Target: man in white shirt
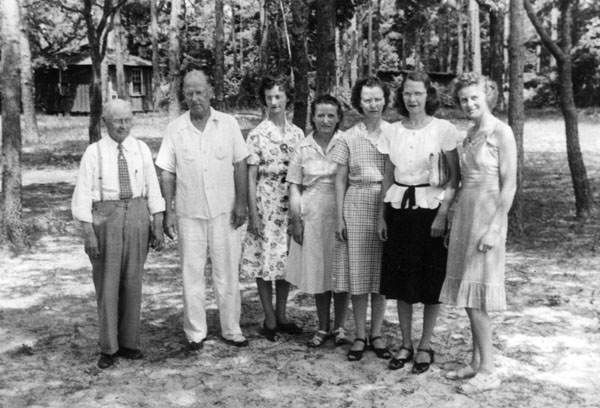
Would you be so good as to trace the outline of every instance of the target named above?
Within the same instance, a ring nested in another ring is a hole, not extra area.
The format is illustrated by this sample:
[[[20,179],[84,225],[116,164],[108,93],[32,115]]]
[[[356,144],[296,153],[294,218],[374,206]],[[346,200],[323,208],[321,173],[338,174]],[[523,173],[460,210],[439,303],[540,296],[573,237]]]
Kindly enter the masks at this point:
[[[81,160],[80,170],[72,201],[73,218],[82,223],[85,250],[92,264],[93,279],[97,297],[101,353],[97,365],[103,369],[113,365],[116,357],[131,359],[140,359],[144,356],[139,347],[139,326],[141,302],[143,266],[147,256],[149,243],[159,252],[164,244],[162,224],[165,203],[162,197],[150,150],[146,144],[130,136],[133,116],[130,103],[114,98],[103,107],[103,118],[108,134],[99,141],[88,146]]]
[[[249,153],[237,122],[233,116],[212,109],[210,103],[213,93],[209,76],[203,71],[194,70],[185,75],[183,83],[183,91],[189,110],[168,125],[155,163],[161,170],[161,187],[167,204],[164,225],[167,236],[174,238],[178,231],[183,280],[184,310],[184,330],[192,351],[200,351],[207,335],[204,270],[209,249],[211,259],[213,282],[219,311],[222,337],[227,343],[240,347],[249,344],[240,329],[241,302],[239,288],[239,261],[241,253],[241,237],[239,228],[247,219],[247,173],[246,158]],[[172,203],[175,198],[175,209]]]

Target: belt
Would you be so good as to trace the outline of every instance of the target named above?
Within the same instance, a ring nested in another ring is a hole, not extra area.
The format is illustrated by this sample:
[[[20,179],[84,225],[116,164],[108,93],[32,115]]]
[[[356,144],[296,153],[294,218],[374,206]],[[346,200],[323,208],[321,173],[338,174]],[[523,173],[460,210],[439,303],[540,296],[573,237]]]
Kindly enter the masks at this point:
[[[430,187],[430,184],[408,185],[396,182],[395,183],[396,185],[404,187],[408,187],[404,194],[401,203],[401,208],[404,209],[408,208],[412,208],[416,205],[415,188]],[[404,205],[409,204],[406,206]]]

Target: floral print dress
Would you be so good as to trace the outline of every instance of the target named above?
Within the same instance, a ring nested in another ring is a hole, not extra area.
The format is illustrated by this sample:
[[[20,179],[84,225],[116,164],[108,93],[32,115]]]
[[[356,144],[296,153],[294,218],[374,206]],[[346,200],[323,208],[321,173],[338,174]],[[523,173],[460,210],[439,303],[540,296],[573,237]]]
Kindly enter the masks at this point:
[[[250,153],[247,159],[248,165],[258,165],[258,172],[256,190],[256,205],[263,235],[262,239],[257,237],[253,234],[247,232],[243,245],[241,265],[243,275],[252,278],[261,278],[268,281],[285,279],[286,263],[289,243],[288,226],[288,185],[286,178],[290,157],[293,151],[294,147],[303,136],[301,129],[290,123],[286,122],[283,135],[272,121],[265,120],[249,133],[247,143]]]

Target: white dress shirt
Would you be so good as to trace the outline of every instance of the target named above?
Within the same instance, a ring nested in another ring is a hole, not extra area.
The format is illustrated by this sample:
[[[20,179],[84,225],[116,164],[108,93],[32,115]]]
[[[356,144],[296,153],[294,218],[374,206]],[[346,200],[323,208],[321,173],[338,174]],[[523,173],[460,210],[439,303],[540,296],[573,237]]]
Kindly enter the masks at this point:
[[[92,203],[100,201],[119,200],[118,153],[118,143],[108,136],[104,136],[101,140],[88,146],[81,160],[80,169],[72,200],[72,212],[74,219],[83,222],[92,222]],[[154,214],[165,210],[165,202],[162,196],[150,150],[147,145],[131,136],[127,136],[122,143],[124,155],[127,161],[133,197],[147,196],[149,212]],[[101,155],[102,164],[100,167],[98,160]],[[102,180],[102,195],[100,187],[100,176]],[[102,175],[98,174],[101,166]],[[98,155],[98,145],[101,149]]]

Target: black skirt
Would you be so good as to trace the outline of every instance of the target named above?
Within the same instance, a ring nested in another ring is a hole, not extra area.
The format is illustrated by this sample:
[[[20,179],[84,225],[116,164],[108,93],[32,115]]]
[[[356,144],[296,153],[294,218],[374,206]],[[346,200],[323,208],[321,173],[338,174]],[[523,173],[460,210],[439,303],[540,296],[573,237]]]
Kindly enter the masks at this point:
[[[447,255],[443,237],[431,238],[431,226],[437,213],[437,209],[395,209],[388,204],[386,210],[386,219],[388,239],[384,244],[382,263],[381,292],[386,298],[402,300],[408,303],[438,304],[440,292],[445,278]]]

